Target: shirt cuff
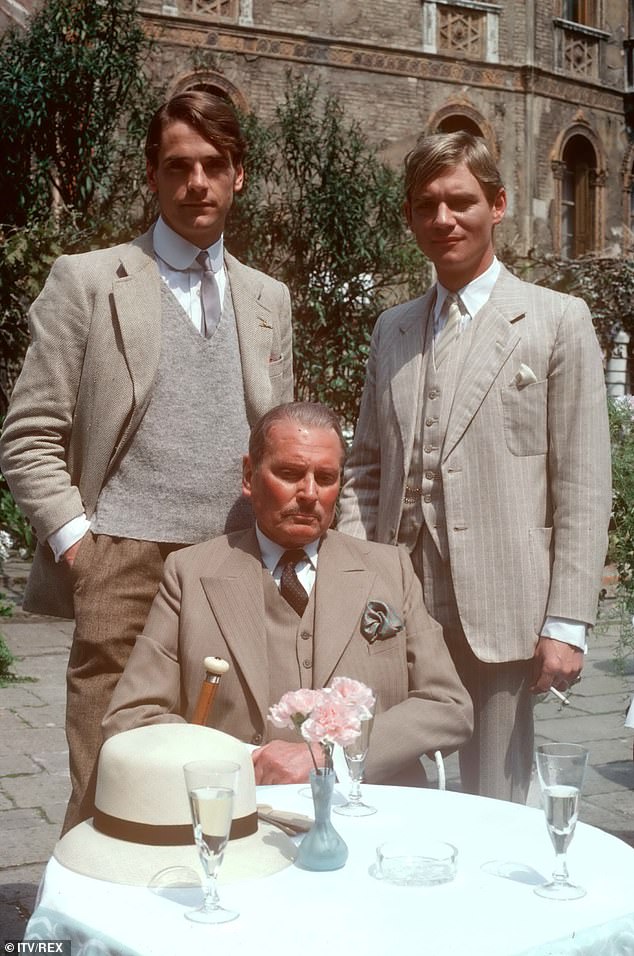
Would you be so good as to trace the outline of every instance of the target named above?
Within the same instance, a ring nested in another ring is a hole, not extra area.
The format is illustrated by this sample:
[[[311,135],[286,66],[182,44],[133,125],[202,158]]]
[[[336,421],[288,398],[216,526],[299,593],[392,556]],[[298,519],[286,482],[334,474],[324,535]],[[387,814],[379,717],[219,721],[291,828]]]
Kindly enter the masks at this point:
[[[587,652],[587,626],[585,622],[580,622],[566,618],[551,616],[547,616],[543,627],[541,631],[541,636],[550,638],[579,648]]]
[[[84,513],[71,519],[50,535],[48,536],[47,541],[53,552],[56,563],[59,562],[64,553],[74,544],[81,540],[90,527],[90,523]]]

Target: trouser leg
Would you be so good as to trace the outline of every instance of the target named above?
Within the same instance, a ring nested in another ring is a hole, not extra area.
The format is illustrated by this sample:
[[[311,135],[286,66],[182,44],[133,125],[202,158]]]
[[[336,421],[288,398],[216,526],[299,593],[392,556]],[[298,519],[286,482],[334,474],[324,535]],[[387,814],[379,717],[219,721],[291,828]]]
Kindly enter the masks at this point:
[[[466,639],[461,623],[454,592],[449,562],[443,561],[431,537],[423,526],[412,556],[413,564],[422,583],[426,606],[434,618],[442,625],[444,636],[460,677],[474,702],[474,732],[471,739],[460,751],[461,780],[465,792],[525,803],[530,783],[533,755],[533,698],[529,691],[532,678],[532,661],[516,661],[501,663],[484,663],[474,655]]]
[[[91,816],[93,811],[97,760],[102,741],[101,722],[137,636],[141,632],[161,578],[165,548],[155,543],[89,534],[83,540],[72,572],[74,593],[75,628],[67,672],[66,729],[72,790],[62,833]]]
[[[447,634],[448,645],[460,677],[472,698],[474,706],[474,731],[470,741],[460,749],[460,766],[463,789],[467,792],[522,803],[526,802],[531,778],[534,734],[533,727],[533,698],[529,691],[533,663],[526,661],[492,664],[481,662],[474,656],[463,634]]]

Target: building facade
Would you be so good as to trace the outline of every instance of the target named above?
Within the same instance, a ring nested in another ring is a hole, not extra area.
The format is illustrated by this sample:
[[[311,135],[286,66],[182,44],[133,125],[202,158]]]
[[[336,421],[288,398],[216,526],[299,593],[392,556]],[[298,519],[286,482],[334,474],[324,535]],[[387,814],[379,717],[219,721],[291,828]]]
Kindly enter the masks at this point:
[[[146,28],[157,39],[156,71],[168,85],[170,93],[193,87],[210,88],[268,120],[283,96],[288,73],[318,81],[323,92],[337,95],[348,117],[359,122],[368,137],[387,161],[397,166],[422,132],[465,128],[484,136],[496,156],[507,188],[509,208],[497,242],[522,256],[533,250],[570,259],[586,255],[634,255],[634,0],[376,0],[372,4],[361,0],[139,0]],[[11,20],[24,23],[35,0],[0,0],[0,26]]]
[[[434,0],[268,0],[142,0],[142,11],[148,27],[160,42],[160,70],[173,91],[200,85],[216,90],[267,119],[283,95],[287,71],[319,82],[322,90],[335,95],[389,162],[399,163],[421,132],[465,128],[484,136],[498,158],[509,196],[509,211],[499,239],[522,255],[533,249],[562,256],[634,254],[634,142],[628,97],[634,97],[634,0],[509,0],[497,2]]]

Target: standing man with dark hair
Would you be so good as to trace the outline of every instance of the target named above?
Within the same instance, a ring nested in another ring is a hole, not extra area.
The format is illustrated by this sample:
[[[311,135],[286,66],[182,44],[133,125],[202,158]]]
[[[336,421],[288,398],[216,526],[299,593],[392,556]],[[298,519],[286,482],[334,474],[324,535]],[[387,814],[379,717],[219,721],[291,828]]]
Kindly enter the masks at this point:
[[[30,314],[32,341],[13,395],[1,442],[2,468],[17,502],[33,523],[39,540],[25,600],[25,609],[75,618],[76,626],[69,664],[66,720],[73,790],[63,829],[91,816],[101,719],[158,587],[166,554],[180,546],[252,525],[251,505],[238,494],[242,454],[251,426],[268,408],[292,397],[291,314],[287,287],[239,263],[223,249],[223,229],[235,193],[242,189],[245,142],[233,108],[222,98],[194,91],[175,95],[152,118],[146,143],[148,185],[158,198],[160,216],[150,231],[129,244],[58,259]]]
[[[342,494],[340,531],[404,546],[410,551],[430,614],[441,623],[459,673],[474,701],[476,731],[461,753],[461,774],[465,790],[524,803],[530,781],[533,747],[532,693],[566,689],[581,672],[587,631],[594,623],[610,513],[610,453],[601,356],[588,310],[583,301],[524,282],[509,274],[494,256],[493,231],[506,212],[506,195],[496,165],[483,140],[462,132],[425,137],[406,159],[406,218],[418,244],[436,268],[438,280],[425,296],[384,312],[374,331],[361,410]]]

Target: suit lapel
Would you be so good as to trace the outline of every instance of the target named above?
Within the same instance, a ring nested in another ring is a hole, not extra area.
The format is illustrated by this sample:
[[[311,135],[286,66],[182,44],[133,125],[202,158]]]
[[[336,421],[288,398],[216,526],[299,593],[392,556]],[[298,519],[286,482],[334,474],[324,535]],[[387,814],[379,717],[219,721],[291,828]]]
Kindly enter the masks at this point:
[[[273,330],[272,316],[270,310],[262,299],[262,281],[254,270],[249,269],[228,253],[224,254],[236,320],[242,368],[247,415],[251,426],[270,405],[271,395],[271,387],[268,368],[271,357]]]
[[[122,256],[118,273],[113,282],[113,296],[121,337],[122,347],[133,385],[133,407],[125,434],[133,433],[143,416],[151,395],[152,386],[159,364],[161,344],[161,288],[159,272],[153,255],[152,234],[150,230],[127,247]],[[113,394],[113,401],[117,401],[117,396]]]
[[[412,414],[412,406],[420,392],[423,351],[427,336],[427,325],[430,320],[432,307],[435,297],[435,290],[431,289],[424,296],[409,303],[405,312],[396,324],[391,348],[386,348],[383,354],[389,355],[391,363],[390,385],[395,415],[399,426],[404,453],[404,472],[408,473],[411,459],[416,421],[416,414]]]
[[[201,577],[201,583],[213,614],[224,639],[257,704],[264,723],[268,709],[268,671],[261,558],[255,532],[250,529],[239,541],[239,545],[228,549],[221,573],[214,573],[213,577]]]
[[[331,679],[338,663],[347,646],[357,632],[359,620],[370,597],[376,574],[368,569],[346,544],[345,536],[329,531],[320,548],[315,596],[315,615],[313,681],[315,687],[326,686]]]
[[[456,395],[450,416],[443,449],[443,461],[449,455],[466,430],[503,366],[521,340],[520,330],[516,324],[522,319],[525,312],[525,303],[520,291],[522,284],[503,268],[489,300],[474,319],[473,338],[456,390]]]

